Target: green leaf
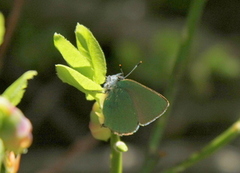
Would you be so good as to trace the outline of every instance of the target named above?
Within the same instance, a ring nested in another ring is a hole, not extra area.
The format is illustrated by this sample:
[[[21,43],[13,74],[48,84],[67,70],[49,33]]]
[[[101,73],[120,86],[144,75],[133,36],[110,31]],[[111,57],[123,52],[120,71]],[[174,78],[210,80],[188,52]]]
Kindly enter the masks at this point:
[[[26,72],[21,76],[12,84],[3,92],[2,96],[8,99],[12,104],[16,106],[21,100],[25,91],[25,89],[27,86],[27,82],[28,80],[33,78],[36,74],[37,76],[37,71],[35,71],[31,70]]]
[[[2,44],[4,36],[5,30],[5,26],[4,25],[5,21],[4,23],[4,17],[2,13],[0,13],[0,46]]]
[[[90,60],[85,56],[76,48],[64,37],[62,35],[55,33],[54,36],[54,44],[55,46],[59,51],[65,60],[68,64],[70,66],[85,76],[91,79],[92,79],[93,73],[94,73],[90,63]]]
[[[106,70],[106,64],[104,54],[99,44],[89,29],[88,29],[84,26],[78,23],[76,27],[75,34],[76,36],[77,46],[82,55],[84,55],[89,61],[93,70],[93,78],[92,78],[96,83],[101,84],[104,82],[105,82]]]
[[[79,90],[83,92],[87,95],[87,100],[91,100],[96,99],[97,95],[103,91],[103,88],[98,84],[93,81],[80,73],[77,71],[69,67],[64,65],[58,64],[57,66],[56,64],[56,69],[58,77],[64,82],[69,84],[69,85],[73,86]]]

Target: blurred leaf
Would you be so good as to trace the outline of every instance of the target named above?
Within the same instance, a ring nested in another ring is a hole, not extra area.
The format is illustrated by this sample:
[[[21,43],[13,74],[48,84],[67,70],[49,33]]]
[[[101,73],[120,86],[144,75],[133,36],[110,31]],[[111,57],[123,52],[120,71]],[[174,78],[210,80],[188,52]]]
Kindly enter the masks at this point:
[[[209,96],[210,95],[212,90],[211,75],[211,69],[201,60],[203,59],[197,59],[190,67],[190,71],[189,75],[198,95],[201,95],[201,97]]]
[[[238,58],[232,55],[228,49],[229,48],[221,44],[218,44],[213,46],[203,54],[203,57],[206,64],[210,67],[212,72],[215,74],[220,75],[226,77],[235,77],[239,75],[240,71],[240,67]]]
[[[238,58],[232,55],[229,50],[228,47],[222,44],[217,44],[210,47],[200,55],[200,57],[196,60],[195,60],[190,67],[190,72],[189,74],[194,85],[198,93],[199,94],[203,96],[209,96],[213,90],[213,86],[211,78],[213,75],[216,76],[220,77],[231,78],[238,77],[240,73],[240,64]]]
[[[12,104],[16,106],[21,100],[25,91],[25,89],[27,86],[27,82],[28,80],[33,78],[36,74],[37,76],[37,71],[35,71],[31,70],[33,71],[28,71],[26,72],[21,76],[12,84],[3,92],[2,96],[8,99]]]
[[[2,13],[0,13],[0,46],[2,44],[4,36],[5,30],[4,21],[4,17]]]
[[[42,27],[36,27],[33,23],[24,20],[22,24],[21,25],[25,27],[19,27],[16,33],[16,37],[17,41],[13,41],[11,45],[11,56],[11,60],[12,66],[17,66],[26,69],[32,69],[36,70],[40,74],[44,74],[48,73],[49,74],[44,76],[50,79],[51,75],[48,70],[52,70],[53,65],[58,61],[59,61],[59,52],[54,49],[53,40],[53,38],[49,37],[55,31],[56,27],[50,26],[43,29]],[[20,45],[18,44],[21,43]]]
[[[82,55],[88,59],[91,65],[93,72],[93,78],[92,78],[96,83],[101,84],[105,81],[106,69],[106,64],[104,54],[99,44],[93,35],[90,31],[90,30],[85,27],[86,26],[81,25],[78,23],[76,27],[75,34],[76,36],[77,46]]]
[[[152,37],[151,46],[151,50],[150,54],[152,58],[151,59],[151,64],[149,64],[148,68],[150,71],[152,67],[152,73],[150,73],[150,75],[155,74],[158,78],[160,78],[162,83],[166,83],[170,79],[170,75],[175,61],[177,51],[179,47],[180,39],[180,35],[179,31],[175,28],[168,27],[159,32],[154,33]]]
[[[64,82],[69,84],[69,85],[73,86],[79,90],[83,92],[87,95],[87,100],[91,100],[96,99],[98,93],[102,92],[103,88],[98,84],[93,81],[80,73],[77,71],[67,66],[58,64],[60,65],[56,65],[57,74],[60,79]]]
[[[138,42],[136,42],[126,39],[122,39],[114,44],[114,46],[115,50],[114,50],[117,57],[121,63],[125,66],[133,66],[133,64],[135,64],[139,61],[144,57],[144,52],[142,48],[142,46],[141,48]],[[129,58],[126,58],[127,57]]]
[[[65,38],[61,35],[56,33],[54,35],[54,44],[59,51],[62,55],[65,60],[69,65],[70,66],[85,76],[91,79],[92,79],[93,73],[94,73],[90,63],[90,59],[89,58],[85,56],[79,51]]]

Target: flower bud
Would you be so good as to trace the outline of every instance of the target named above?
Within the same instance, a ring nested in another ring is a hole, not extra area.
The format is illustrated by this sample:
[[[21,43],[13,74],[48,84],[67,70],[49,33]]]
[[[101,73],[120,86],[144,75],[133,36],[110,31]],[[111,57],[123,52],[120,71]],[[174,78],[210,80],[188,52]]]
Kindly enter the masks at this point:
[[[107,141],[110,137],[111,135],[111,131],[107,128],[103,127],[102,125],[104,121],[104,117],[102,113],[101,114],[101,109],[100,109],[98,104],[96,101],[93,106],[92,110],[90,114],[90,120],[89,127],[92,134],[95,139]]]
[[[128,151],[128,147],[127,146],[124,142],[120,141],[118,141],[117,143],[116,141],[115,147],[116,151],[121,152],[127,152]]]
[[[17,107],[13,106],[8,100],[0,96],[0,138],[2,139],[4,146],[5,150],[12,151],[16,154],[22,153],[23,151],[31,145],[32,141],[32,126],[30,122]]]

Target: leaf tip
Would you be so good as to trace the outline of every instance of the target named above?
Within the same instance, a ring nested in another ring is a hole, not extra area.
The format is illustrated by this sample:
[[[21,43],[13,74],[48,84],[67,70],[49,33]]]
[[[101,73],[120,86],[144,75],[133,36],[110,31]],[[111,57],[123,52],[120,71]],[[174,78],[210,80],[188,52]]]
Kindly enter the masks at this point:
[[[79,23],[78,22],[75,30],[75,33],[79,31],[80,30],[87,30],[85,29],[89,30],[87,27]]]
[[[56,32],[54,33],[54,37],[61,35],[60,34]]]
[[[30,70],[26,72],[25,71],[25,75],[29,75],[29,79],[31,79],[35,76],[39,74],[38,73],[36,70]],[[30,76],[31,76],[31,77],[30,78]]]

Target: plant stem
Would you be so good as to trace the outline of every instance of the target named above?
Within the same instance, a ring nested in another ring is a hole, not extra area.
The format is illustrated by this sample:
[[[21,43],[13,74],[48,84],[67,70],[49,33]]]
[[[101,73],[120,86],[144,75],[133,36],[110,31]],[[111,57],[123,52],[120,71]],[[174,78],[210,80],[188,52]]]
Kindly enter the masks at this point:
[[[181,172],[195,163],[201,160],[215,152],[219,149],[227,144],[237,137],[240,133],[240,119],[237,121],[228,129],[213,140],[205,147],[200,151],[192,154],[190,157],[175,167],[169,169],[164,171],[164,173],[170,173]]]
[[[119,136],[112,133],[111,136],[110,142],[111,148],[111,156],[110,154],[111,165],[110,172],[113,173],[122,173],[122,152],[117,151],[115,148],[116,143],[121,140]]]
[[[172,73],[165,95],[169,100],[171,105],[169,109],[157,122],[150,137],[148,150],[147,152],[147,156],[143,165],[142,169],[142,173],[147,173],[152,172],[160,157],[159,158],[158,152],[158,148],[163,135],[164,130],[166,126],[168,118],[171,112],[171,108],[174,104],[175,94],[176,96],[177,90],[177,86],[179,86],[179,80],[180,80],[185,68],[190,51],[193,40],[193,38],[194,34],[199,22],[202,15],[202,14],[206,0],[193,0],[191,3],[189,10],[187,19],[185,27],[182,34],[182,37],[179,50],[177,54],[176,59]]]
[[[8,48],[15,30],[21,14],[25,1],[26,0],[14,0],[12,10],[11,8],[11,12],[7,20],[7,27],[6,32],[4,36],[4,40],[0,48],[0,70],[2,67],[4,62],[3,61],[4,56]]]

